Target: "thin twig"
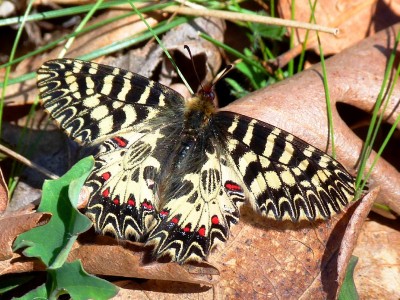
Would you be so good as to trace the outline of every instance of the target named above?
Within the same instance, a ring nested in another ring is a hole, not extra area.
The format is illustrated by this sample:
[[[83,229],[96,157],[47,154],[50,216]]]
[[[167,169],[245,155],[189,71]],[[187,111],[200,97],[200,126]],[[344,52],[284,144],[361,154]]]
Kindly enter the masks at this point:
[[[208,17],[215,17],[235,21],[242,21],[260,23],[272,25],[277,25],[287,27],[301,28],[305,29],[312,30],[329,33],[336,35],[338,34],[339,30],[338,28],[334,28],[313,24],[291,20],[288,20],[257,15],[251,15],[242,13],[223,11],[219,10],[199,9],[195,9],[184,7],[171,6],[162,9],[162,11],[172,12],[176,12],[179,14]]]
[[[15,159],[25,165],[41,173],[49,178],[53,179],[57,179],[60,177],[40,166],[21,155],[10,149],[0,144],[0,151]]]

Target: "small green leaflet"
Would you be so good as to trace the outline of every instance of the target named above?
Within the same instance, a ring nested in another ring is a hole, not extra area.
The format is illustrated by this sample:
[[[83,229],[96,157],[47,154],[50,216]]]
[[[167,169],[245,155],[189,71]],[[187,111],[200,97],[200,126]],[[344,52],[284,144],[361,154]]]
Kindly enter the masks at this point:
[[[351,256],[351,258],[347,268],[345,278],[339,293],[339,300],[353,300],[359,299],[359,297],[354,281],[354,270],[356,265],[358,261],[358,257],[354,256]]]
[[[80,261],[75,261],[71,263],[66,263],[60,268],[52,270],[49,270],[49,277],[47,283],[47,290],[51,290],[53,292],[48,296],[56,298],[66,290],[71,297],[71,299],[80,300],[90,299],[103,300],[109,299],[117,294],[118,290],[116,286],[104,280],[88,274],[82,267]],[[74,273],[74,277],[70,275]]]
[[[44,183],[41,203],[38,209],[39,212],[48,212],[52,214],[50,221],[45,225],[34,228],[18,236],[14,244],[14,251],[21,248],[25,248],[23,252],[24,256],[40,258],[48,267],[48,277],[46,283],[24,295],[19,299],[57,299],[59,295],[67,293],[74,299],[108,299],[116,295],[118,289],[111,283],[86,273],[83,269],[80,260],[69,263],[65,262],[69,252],[78,235],[91,227],[92,222],[79,212],[76,207],[81,189],[94,164],[94,157],[88,157],[83,159],[74,166],[64,176],[57,180],[49,180]]]
[[[106,300],[115,296],[118,291],[116,287],[110,283],[104,280],[88,274],[82,268],[80,261],[75,261],[71,263],[64,263],[60,268],[54,269],[48,271],[48,278],[46,283],[33,290],[19,298],[15,298],[13,299],[26,300],[34,299],[38,300],[53,299],[58,299],[60,295],[68,293],[71,297],[71,299],[78,300],[94,299],[99,300]]]
[[[30,257],[37,257],[41,259],[46,266],[53,268],[61,266],[64,262],[73,243],[76,239],[78,234],[87,230],[91,227],[92,223],[73,206],[72,203],[77,203],[78,199],[79,191],[90,172],[94,163],[93,157],[83,159],[68,171],[64,176],[57,180],[46,180],[43,186],[43,192],[41,202],[37,212],[49,212],[53,215],[47,224],[32,229],[18,236],[13,245],[13,250],[24,248],[23,255]],[[75,198],[69,201],[69,194]],[[67,188],[71,185],[71,191]]]

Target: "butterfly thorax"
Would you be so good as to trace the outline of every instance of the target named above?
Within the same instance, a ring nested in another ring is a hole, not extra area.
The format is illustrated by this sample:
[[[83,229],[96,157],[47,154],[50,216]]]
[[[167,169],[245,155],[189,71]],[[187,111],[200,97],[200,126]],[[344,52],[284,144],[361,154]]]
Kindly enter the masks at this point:
[[[200,132],[208,127],[211,116],[217,111],[213,103],[213,97],[208,97],[201,92],[186,100],[185,104],[184,119],[185,117],[184,127],[186,132]]]
[[[201,160],[198,156],[198,143],[202,141],[204,145],[212,115],[215,113],[215,108],[212,102],[208,99],[201,96],[201,94],[197,94],[192,97],[187,99],[184,105],[184,121],[182,130],[179,141],[178,140],[175,146],[175,150],[171,152],[176,154],[173,160],[173,166],[170,166],[177,171],[182,168],[187,168],[186,164],[189,157]]]

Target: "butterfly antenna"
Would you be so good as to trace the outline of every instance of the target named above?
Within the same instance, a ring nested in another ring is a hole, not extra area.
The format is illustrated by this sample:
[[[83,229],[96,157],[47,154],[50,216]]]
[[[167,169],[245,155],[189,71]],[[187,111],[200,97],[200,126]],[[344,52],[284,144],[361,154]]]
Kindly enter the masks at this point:
[[[198,81],[200,86],[201,86],[202,90],[204,90],[204,88],[202,84],[198,74],[196,68],[194,64],[193,55],[192,57],[191,51],[189,47],[190,46],[184,45],[184,49],[186,49],[188,51],[191,61],[193,69]]]
[[[233,65],[230,64],[228,65],[218,74],[217,75],[214,79],[212,83],[212,87],[213,86],[221,79],[226,76],[226,74],[232,70],[233,66]]]

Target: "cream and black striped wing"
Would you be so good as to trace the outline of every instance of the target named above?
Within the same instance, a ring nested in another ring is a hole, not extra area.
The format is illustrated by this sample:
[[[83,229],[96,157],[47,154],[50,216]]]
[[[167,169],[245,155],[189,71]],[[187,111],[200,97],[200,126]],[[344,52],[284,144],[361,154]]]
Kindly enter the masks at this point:
[[[345,205],[354,198],[354,179],[345,169],[342,165],[331,157],[300,139],[272,125],[238,114],[224,111],[216,114],[213,125],[218,129],[225,144],[226,153],[229,153],[231,166],[246,185],[242,188],[248,191],[250,203],[255,210],[268,217],[280,220],[288,219],[293,221],[306,220],[327,219],[333,214],[340,212]]]
[[[101,142],[112,136],[128,131],[135,130],[135,126],[141,126],[146,122],[156,118],[161,109],[171,107],[175,110],[183,109],[184,100],[181,95],[165,86],[134,73],[121,69],[89,62],[71,59],[58,59],[45,62],[38,71],[38,86],[44,107],[66,132],[79,143],[85,146]]]
[[[157,193],[157,183],[160,179],[160,171],[174,142],[174,137],[179,136],[182,130],[183,120],[184,99],[180,94],[166,87],[139,75],[120,69],[83,61],[68,59],[47,61],[38,71],[38,85],[42,102],[47,111],[72,138],[90,150],[95,156],[95,167],[85,183],[90,192],[86,213],[93,221],[96,231],[123,239],[142,240],[154,223],[158,198]]]

